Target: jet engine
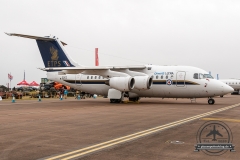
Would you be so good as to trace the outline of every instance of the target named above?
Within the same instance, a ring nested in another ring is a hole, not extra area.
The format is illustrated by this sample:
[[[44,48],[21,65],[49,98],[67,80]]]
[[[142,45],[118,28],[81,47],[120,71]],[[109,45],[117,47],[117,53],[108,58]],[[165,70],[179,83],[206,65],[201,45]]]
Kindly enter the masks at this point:
[[[133,89],[134,87],[135,82],[134,78],[129,76],[130,77],[115,77],[111,78],[107,81],[105,82],[107,86],[108,85],[111,86],[111,87],[120,91],[129,91]]]
[[[135,83],[134,87],[135,89],[144,90],[150,89],[152,85],[153,81],[153,77],[151,76],[135,76],[134,79],[135,79]]]

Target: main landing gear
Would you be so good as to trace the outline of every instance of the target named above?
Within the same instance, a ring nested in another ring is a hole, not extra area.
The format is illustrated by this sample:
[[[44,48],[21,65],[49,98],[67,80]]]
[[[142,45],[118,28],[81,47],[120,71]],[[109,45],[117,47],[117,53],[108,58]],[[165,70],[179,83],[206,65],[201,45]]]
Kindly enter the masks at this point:
[[[137,102],[140,98],[138,97],[134,97],[136,98],[129,98],[129,101]]]
[[[122,100],[120,99],[110,99],[110,103],[121,103]]]
[[[208,104],[213,105],[215,102],[215,100],[211,98],[208,99]]]

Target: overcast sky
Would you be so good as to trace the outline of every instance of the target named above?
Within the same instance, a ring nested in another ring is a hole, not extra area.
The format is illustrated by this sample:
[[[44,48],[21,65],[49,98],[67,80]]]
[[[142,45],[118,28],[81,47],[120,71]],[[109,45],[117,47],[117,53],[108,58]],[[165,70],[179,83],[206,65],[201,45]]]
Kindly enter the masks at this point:
[[[144,64],[167,65],[186,65],[199,67],[207,71],[211,71],[213,76],[220,73],[220,78],[240,78],[239,66],[240,62],[240,0],[234,0],[169,0],[79,0],[73,0],[69,1],[57,0],[43,0],[39,1],[25,0],[20,1],[14,0],[0,0],[0,64],[0,84],[5,85],[8,81],[7,73],[13,74],[12,87],[23,80],[23,74],[25,69],[27,82],[35,81],[40,82],[40,78],[46,77],[46,72],[36,69],[39,67],[44,67],[44,65],[35,40],[23,38],[7,36],[3,32],[26,34],[40,36],[54,35],[60,38],[63,42],[67,43],[66,49],[73,59],[80,64],[94,66],[94,48],[99,47],[99,53],[100,65],[127,65]]]

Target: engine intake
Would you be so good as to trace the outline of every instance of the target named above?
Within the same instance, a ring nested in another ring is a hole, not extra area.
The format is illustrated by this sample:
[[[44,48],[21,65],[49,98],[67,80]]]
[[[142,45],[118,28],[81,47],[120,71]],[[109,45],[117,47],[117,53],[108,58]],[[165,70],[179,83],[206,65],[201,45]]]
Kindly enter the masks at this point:
[[[134,88],[137,89],[142,90],[146,90],[151,88],[153,81],[153,77],[151,76],[136,76],[134,77],[135,81],[135,85]]]
[[[120,91],[129,91],[133,89],[135,84],[135,82],[134,78],[129,76],[130,77],[115,77],[111,78],[107,81],[104,83],[107,85],[111,86],[111,87]]]

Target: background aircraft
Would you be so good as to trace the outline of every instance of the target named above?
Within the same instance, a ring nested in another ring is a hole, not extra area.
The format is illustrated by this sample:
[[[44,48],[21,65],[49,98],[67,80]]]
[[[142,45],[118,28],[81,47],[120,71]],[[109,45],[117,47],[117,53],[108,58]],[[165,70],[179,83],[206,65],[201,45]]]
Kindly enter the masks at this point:
[[[234,93],[233,91],[232,94],[240,94],[240,80],[238,79],[233,79],[235,78],[229,79],[219,79],[218,73],[217,75],[217,79],[230,86],[234,89]],[[220,96],[223,97],[223,95]]]

